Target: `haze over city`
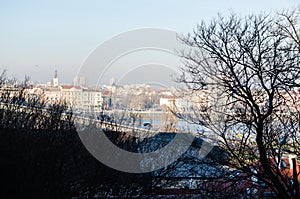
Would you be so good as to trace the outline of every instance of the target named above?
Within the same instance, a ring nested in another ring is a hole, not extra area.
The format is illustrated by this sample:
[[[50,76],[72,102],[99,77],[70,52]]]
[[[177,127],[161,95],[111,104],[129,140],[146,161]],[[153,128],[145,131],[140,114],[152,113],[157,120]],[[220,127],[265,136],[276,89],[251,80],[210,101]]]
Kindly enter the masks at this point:
[[[240,1],[236,0],[226,1],[221,0],[203,1],[192,0],[186,1],[173,1],[169,0],[165,1],[154,0],[150,1],[146,0],[140,1],[135,0],[127,1],[31,1],[12,1],[2,2],[0,8],[0,25],[1,29],[0,40],[0,70],[7,70],[7,74],[22,80],[26,74],[33,80],[39,82],[51,81],[55,69],[57,69],[63,83],[71,83],[76,74],[80,69],[81,65],[88,56],[97,46],[116,35],[124,32],[147,27],[167,29],[175,31],[180,34],[190,32],[195,28],[196,24],[203,20],[208,21],[219,13],[227,15],[233,12],[239,14],[251,14],[263,12],[277,11],[283,9],[290,8],[297,5],[298,1],[294,0]],[[109,76],[103,83],[108,84]]]

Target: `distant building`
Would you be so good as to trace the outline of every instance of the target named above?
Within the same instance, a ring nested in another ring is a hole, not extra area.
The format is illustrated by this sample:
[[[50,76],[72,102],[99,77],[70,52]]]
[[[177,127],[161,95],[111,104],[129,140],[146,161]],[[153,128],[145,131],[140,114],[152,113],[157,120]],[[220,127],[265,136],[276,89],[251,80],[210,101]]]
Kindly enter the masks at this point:
[[[85,88],[88,84],[88,83],[85,77],[81,76],[79,77],[80,76],[76,76],[73,80],[73,85],[76,86],[85,86]]]
[[[46,100],[48,104],[53,104],[58,103],[62,101],[66,102],[68,106],[72,107],[74,109],[81,111],[88,112],[86,111],[100,112],[102,108],[103,98],[102,100],[102,95],[100,90],[92,89],[87,89],[80,86],[64,85],[60,85],[59,87],[55,88],[45,88],[44,91],[44,97]]]
[[[209,192],[222,193],[222,195],[230,195],[233,193],[238,193],[242,196],[249,198],[267,198],[274,198],[274,193],[268,184],[272,186],[272,182],[270,180],[268,183],[262,180],[257,177],[264,173],[263,167],[260,161],[256,161],[249,165],[249,169],[254,174],[250,175],[242,170],[237,170],[233,171],[230,175],[225,175],[221,178],[206,182],[206,185],[203,185]],[[277,161],[273,158],[269,158],[271,168],[276,175],[280,176],[283,183],[290,182],[292,186],[294,180],[298,180],[300,184],[300,177],[299,173],[300,169],[300,164],[296,160],[295,164],[296,168],[293,168],[293,159],[297,160],[297,156],[295,154],[283,153],[282,157]],[[293,174],[294,169],[297,174],[297,178],[294,179]]]
[[[108,110],[112,109],[112,92],[108,90],[104,90],[106,91],[103,91],[102,95],[103,101],[102,107],[104,110]]]
[[[57,70],[55,70],[55,74],[53,78],[52,85],[54,87],[58,87],[59,85],[59,81],[57,73]]]
[[[68,106],[79,112],[100,112],[102,109],[103,100],[101,91],[97,89],[92,89],[81,86],[69,85],[59,85],[59,79],[57,74],[57,70],[55,70],[55,74],[52,81],[51,85],[46,85],[29,89],[28,90],[29,93],[36,93],[39,89],[39,94],[43,97],[47,104],[56,104],[61,102],[65,102]],[[81,80],[83,84],[84,79],[81,79]]]
[[[109,85],[112,86],[116,86],[116,80],[113,76],[110,80],[110,81]]]

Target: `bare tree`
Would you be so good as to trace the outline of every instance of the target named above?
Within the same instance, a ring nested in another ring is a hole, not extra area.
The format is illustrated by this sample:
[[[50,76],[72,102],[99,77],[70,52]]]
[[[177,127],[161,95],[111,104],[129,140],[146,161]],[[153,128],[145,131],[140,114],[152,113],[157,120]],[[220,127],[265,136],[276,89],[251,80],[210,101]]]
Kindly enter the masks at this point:
[[[290,23],[278,23],[278,16],[266,15],[251,15],[244,18],[233,15],[227,18],[219,16],[209,24],[203,22],[197,26],[193,33],[182,38],[183,42],[190,47],[190,51],[183,52],[184,64],[179,81],[186,83],[192,95],[200,96],[203,92],[209,100],[202,104],[201,100],[194,101],[193,109],[187,114],[177,114],[183,118],[187,118],[200,124],[205,124],[213,134],[218,136],[218,144],[228,152],[228,166],[241,171],[244,176],[252,176],[249,183],[243,182],[244,186],[261,189],[263,184],[265,188],[280,198],[299,198],[299,166],[296,162],[296,157],[291,155],[293,164],[286,165],[284,157],[287,153],[299,156],[299,108],[300,64],[299,41],[295,21],[287,21]],[[281,15],[289,19],[288,15]],[[291,170],[294,175],[289,175]]]
[[[278,27],[279,27],[285,36],[293,41],[300,46],[300,37],[299,32],[298,25],[300,18],[300,7],[297,8],[292,10],[287,10],[280,13],[279,14],[280,17],[279,18],[277,22]]]

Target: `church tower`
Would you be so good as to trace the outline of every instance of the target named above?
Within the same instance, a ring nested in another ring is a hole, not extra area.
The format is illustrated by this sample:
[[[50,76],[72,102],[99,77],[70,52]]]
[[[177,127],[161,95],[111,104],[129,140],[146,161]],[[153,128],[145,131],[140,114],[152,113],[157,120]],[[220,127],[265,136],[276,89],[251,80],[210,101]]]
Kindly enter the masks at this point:
[[[57,68],[55,71],[55,74],[53,80],[53,87],[58,87],[59,83],[57,72]]]

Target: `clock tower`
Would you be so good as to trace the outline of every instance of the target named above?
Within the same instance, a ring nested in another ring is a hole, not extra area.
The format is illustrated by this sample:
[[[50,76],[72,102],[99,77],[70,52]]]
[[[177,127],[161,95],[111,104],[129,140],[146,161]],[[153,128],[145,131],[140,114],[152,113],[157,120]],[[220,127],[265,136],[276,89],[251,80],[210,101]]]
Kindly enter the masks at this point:
[[[53,80],[53,87],[58,87],[59,83],[57,72],[57,68],[55,71],[55,74]]]

